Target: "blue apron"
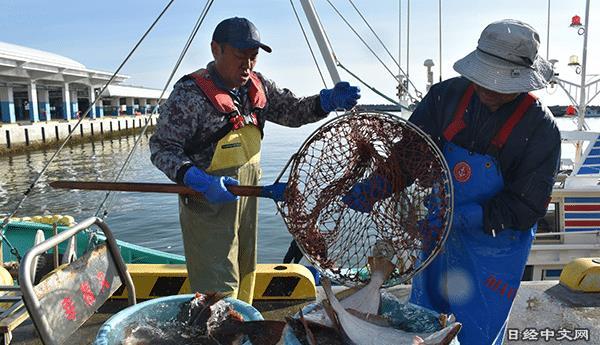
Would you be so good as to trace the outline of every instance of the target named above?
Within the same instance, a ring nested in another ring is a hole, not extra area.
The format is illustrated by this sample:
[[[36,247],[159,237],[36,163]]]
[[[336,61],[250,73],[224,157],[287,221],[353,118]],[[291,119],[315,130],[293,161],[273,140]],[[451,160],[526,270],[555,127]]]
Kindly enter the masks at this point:
[[[411,302],[441,313],[454,314],[458,322],[464,326],[457,337],[462,345],[502,344],[506,324],[511,307],[522,277],[535,232],[536,226],[526,231],[507,229],[497,233],[496,238],[484,232],[483,225],[469,226],[454,220],[444,248],[425,270],[413,278],[411,298]],[[473,153],[448,141],[444,146],[443,151],[453,178],[455,208],[468,207],[475,217],[481,217],[483,204],[504,189],[504,181],[495,158],[488,154]]]

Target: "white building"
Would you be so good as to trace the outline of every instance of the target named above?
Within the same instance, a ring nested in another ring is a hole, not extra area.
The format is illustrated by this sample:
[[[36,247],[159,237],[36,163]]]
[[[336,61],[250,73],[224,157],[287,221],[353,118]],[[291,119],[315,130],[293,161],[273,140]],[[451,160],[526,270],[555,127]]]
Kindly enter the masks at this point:
[[[112,76],[111,72],[93,70],[76,61],[66,57],[51,53],[12,44],[0,42],[0,119],[2,123],[29,122],[69,119],[75,118],[78,112],[86,110],[97,95],[100,90]],[[129,86],[118,85],[129,77],[124,75],[117,75],[105,91],[100,100],[88,115],[91,119],[107,115],[142,114],[152,111],[151,107],[157,104],[160,90]]]

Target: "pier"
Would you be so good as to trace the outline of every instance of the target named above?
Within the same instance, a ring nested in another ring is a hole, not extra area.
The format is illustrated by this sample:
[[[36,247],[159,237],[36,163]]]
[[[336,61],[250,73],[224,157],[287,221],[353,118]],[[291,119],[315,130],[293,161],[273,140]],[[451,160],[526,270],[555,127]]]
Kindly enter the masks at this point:
[[[118,136],[128,134],[140,130],[150,121],[149,127],[153,127],[156,123],[158,115],[136,115],[132,116],[126,115],[124,116],[107,116],[100,118],[82,120],[78,126],[77,124],[78,120],[60,120],[41,122],[30,122],[7,124],[0,124],[0,155],[16,153],[32,150],[55,147],[59,145],[63,142],[70,132],[74,130],[71,142],[78,142],[100,138]]]
[[[95,137],[107,137],[127,134],[141,128],[149,121],[152,127],[156,121],[156,116],[150,118],[150,114],[155,110],[161,100],[165,100],[170,94],[157,89],[122,84],[129,76],[89,68],[79,62],[67,57],[48,52],[0,41],[0,155],[57,146],[73,131],[72,142],[91,140]],[[79,124],[79,117],[89,109],[89,115]]]

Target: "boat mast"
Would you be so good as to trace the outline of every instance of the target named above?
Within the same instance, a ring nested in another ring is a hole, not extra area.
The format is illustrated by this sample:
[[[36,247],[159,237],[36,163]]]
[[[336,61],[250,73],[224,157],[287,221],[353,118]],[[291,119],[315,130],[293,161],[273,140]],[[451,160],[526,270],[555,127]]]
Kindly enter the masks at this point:
[[[586,0],[586,8],[584,30],[584,38],[582,56],[581,76],[580,89],[579,115],[578,120],[578,129],[580,132],[583,128],[583,125],[586,107],[586,94],[585,89],[586,83],[586,73],[587,51],[587,46],[589,26],[589,10],[590,0]]]
[[[547,20],[547,32],[546,39],[547,37],[546,44],[546,60],[549,60],[549,51],[550,39],[549,41],[550,33],[550,10],[551,0],[548,0]]]
[[[401,66],[402,56],[402,0],[399,0],[398,3],[399,8],[398,11],[398,69],[399,69],[398,73],[399,81],[398,80],[399,85],[401,84],[403,73]],[[401,101],[401,96],[399,92],[398,97],[399,101]]]
[[[438,19],[439,39],[439,82],[442,82],[442,0],[438,0]]]
[[[315,10],[311,0],[300,0],[300,2],[304,11],[312,31],[314,35],[331,78],[334,84],[340,82],[341,80],[337,67],[336,60],[331,48],[329,45],[324,33],[323,29],[319,21]]]
[[[589,28],[589,10],[590,0],[586,0],[586,5],[584,33],[583,32],[584,38],[582,56],[581,76],[580,87],[579,113],[578,116],[577,130],[580,131],[584,128],[584,120],[586,109],[587,104],[586,95],[586,74],[587,52],[587,44]],[[576,144],[576,152],[575,159],[577,163],[581,159],[582,151],[582,147],[583,143],[581,141]]]
[[[408,104],[410,100],[408,92],[409,81],[408,77],[409,69],[409,46],[408,48],[409,40],[408,36],[409,30],[409,22],[410,18],[409,14],[410,6],[410,0],[407,1],[407,39],[406,58],[407,62],[406,67],[406,75],[401,67],[402,63],[402,5],[402,0],[398,0],[398,5],[398,65],[399,71],[397,79],[398,80],[397,91],[397,96],[400,103],[406,105]]]
[[[585,117],[587,105],[600,93],[598,89],[599,79],[586,85],[587,61],[587,50],[589,27],[589,14],[590,0],[586,0],[585,22],[583,26],[577,21],[575,16],[570,26],[579,27],[578,34],[584,36],[582,56],[582,64],[575,63],[577,66],[577,73],[581,74],[580,84],[578,84],[561,79],[555,74],[552,81],[558,84],[565,92],[573,104],[577,106],[578,112],[577,130],[581,131],[585,129]],[[583,146],[583,142],[580,141],[576,143],[575,164],[579,163],[581,159]],[[571,94],[573,89],[575,97]],[[577,95],[579,95],[579,100],[576,100]],[[556,62],[556,60],[549,60],[552,62]],[[548,9],[550,5],[548,1]],[[591,89],[595,86],[595,90]]]
[[[401,65],[402,55],[402,34],[401,36],[402,30],[402,0],[398,0],[398,56],[399,74],[402,74]]]
[[[407,0],[407,25],[406,52],[406,78],[408,79],[410,78],[409,71],[410,67],[409,63],[410,59],[410,0]]]

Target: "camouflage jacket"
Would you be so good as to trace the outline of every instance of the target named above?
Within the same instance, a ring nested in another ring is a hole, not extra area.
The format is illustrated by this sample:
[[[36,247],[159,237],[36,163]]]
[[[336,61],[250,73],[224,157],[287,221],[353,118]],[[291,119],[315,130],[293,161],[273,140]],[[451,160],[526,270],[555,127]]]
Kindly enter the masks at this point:
[[[160,114],[155,131],[150,140],[151,159],[154,165],[166,174],[171,180],[181,183],[182,176],[178,176],[179,169],[185,165],[193,164],[202,169],[206,169],[210,164],[216,148],[216,141],[200,152],[188,156],[183,150],[186,145],[196,133],[206,134],[201,137],[207,139],[215,132],[223,126],[224,114],[218,112],[193,80],[188,80],[184,78],[176,83],[173,91],[165,103],[160,106]],[[257,73],[263,84],[267,99],[267,107],[260,113],[264,120],[290,127],[296,127],[323,119],[327,114],[321,109],[319,95],[298,98],[290,90],[278,88],[274,82]],[[249,101],[246,97],[245,112],[250,106]]]

